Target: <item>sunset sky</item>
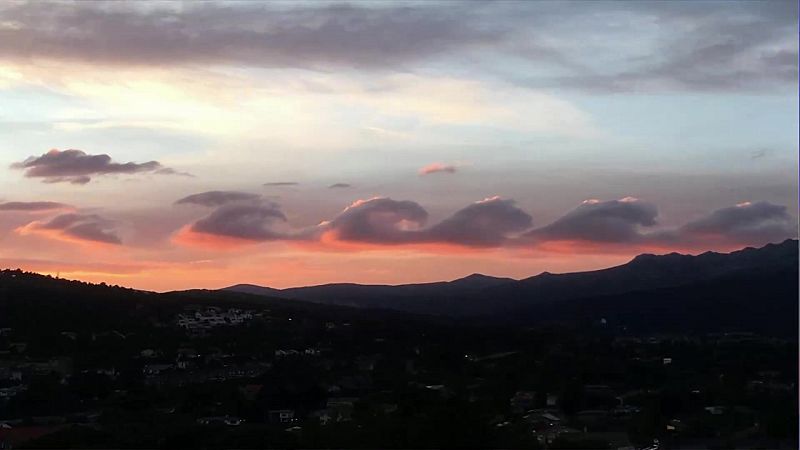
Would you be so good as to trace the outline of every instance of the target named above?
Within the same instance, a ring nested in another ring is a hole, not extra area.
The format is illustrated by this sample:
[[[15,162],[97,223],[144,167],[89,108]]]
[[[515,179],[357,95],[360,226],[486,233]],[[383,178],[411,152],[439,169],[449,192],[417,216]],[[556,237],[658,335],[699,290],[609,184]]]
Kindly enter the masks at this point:
[[[640,253],[726,251],[796,237],[798,209],[798,12],[796,2],[462,2],[222,2],[56,3],[0,2],[0,266],[146,289],[216,288],[240,282],[282,287],[333,282],[398,283],[454,279],[474,272],[511,277],[600,268],[623,263]]]

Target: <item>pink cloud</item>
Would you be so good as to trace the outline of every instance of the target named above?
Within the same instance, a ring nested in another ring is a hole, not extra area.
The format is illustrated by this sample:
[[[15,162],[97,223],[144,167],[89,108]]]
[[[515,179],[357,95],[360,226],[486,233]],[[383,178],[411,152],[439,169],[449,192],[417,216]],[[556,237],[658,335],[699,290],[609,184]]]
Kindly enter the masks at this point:
[[[114,229],[115,222],[95,214],[63,213],[47,221],[35,221],[16,229],[16,232],[22,235],[33,234],[38,234],[52,239],[83,244],[118,245],[122,243]]]
[[[420,168],[418,172],[420,176],[428,175],[438,173],[446,173],[453,174],[457,172],[457,168],[455,165],[435,162],[437,163],[432,163]]]

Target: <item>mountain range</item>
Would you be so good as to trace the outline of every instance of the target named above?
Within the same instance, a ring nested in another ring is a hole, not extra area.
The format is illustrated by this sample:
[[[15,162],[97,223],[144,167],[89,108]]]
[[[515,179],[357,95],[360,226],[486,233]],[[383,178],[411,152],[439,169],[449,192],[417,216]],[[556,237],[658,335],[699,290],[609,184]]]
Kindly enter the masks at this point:
[[[529,327],[550,324],[571,327],[607,327],[615,332],[652,333],[694,333],[746,331],[797,339],[798,325],[798,240],[788,240],[758,248],[747,248],[727,254],[709,252],[694,256],[677,254],[637,256],[626,264],[601,270],[561,274],[545,273],[519,280],[475,274],[452,281],[391,286],[387,285],[334,284],[284,289],[247,285],[238,285],[218,290],[194,290],[159,293],[72,281],[13,270],[0,271],[0,325],[35,330],[50,322],[53,330],[74,327],[92,328],[98,320],[108,326],[134,326],[146,316],[168,317],[188,302],[215,305],[259,305],[288,314],[349,318],[367,316],[386,323],[412,319],[434,320],[441,324],[455,323]]]
[[[345,283],[282,289],[243,284],[226,287],[223,291],[352,307],[389,309],[416,313],[468,318],[495,319],[530,324],[542,320],[573,321],[579,317],[598,318],[604,314],[606,322],[616,317],[629,317],[630,325],[642,326],[664,324],[668,317],[684,315],[686,321],[728,321],[732,325],[746,325],[745,311],[758,317],[774,311],[767,326],[796,331],[798,290],[798,240],[787,240],[759,248],[747,248],[730,253],[707,252],[696,256],[674,253],[662,255],[643,254],[622,265],[600,270],[561,274],[545,273],[519,280],[475,274],[454,281],[398,285],[362,285]],[[731,314],[740,318],[726,317]]]

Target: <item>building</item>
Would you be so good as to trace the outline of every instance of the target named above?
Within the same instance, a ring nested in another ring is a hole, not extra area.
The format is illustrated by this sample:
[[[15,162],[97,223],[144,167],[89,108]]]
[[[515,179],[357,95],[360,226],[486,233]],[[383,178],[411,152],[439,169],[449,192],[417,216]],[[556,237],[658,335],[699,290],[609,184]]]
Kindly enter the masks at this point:
[[[241,325],[253,319],[253,311],[235,308],[231,308],[225,311],[220,308],[214,307],[201,308],[197,307],[188,307],[187,312],[176,315],[176,325],[189,331],[200,331],[222,326],[234,326]]]
[[[268,421],[271,423],[290,423],[295,421],[295,411],[290,409],[282,409],[280,410],[272,410],[268,411]]]
[[[536,406],[535,401],[536,397],[536,393],[531,391],[519,391],[514,394],[514,396],[509,400],[512,411],[520,413],[533,409]]]

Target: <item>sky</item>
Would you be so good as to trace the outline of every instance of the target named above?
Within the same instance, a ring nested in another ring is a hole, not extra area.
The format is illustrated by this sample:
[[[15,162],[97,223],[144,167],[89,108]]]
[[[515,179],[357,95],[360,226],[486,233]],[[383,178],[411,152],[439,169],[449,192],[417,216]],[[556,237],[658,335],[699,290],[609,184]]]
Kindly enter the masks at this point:
[[[0,5],[0,266],[159,291],[250,283],[279,287],[341,282],[395,284],[453,279],[473,273],[520,278],[540,273],[590,270],[621,264],[641,253],[728,251],[798,236],[798,12],[796,2],[278,2],[5,2]]]

